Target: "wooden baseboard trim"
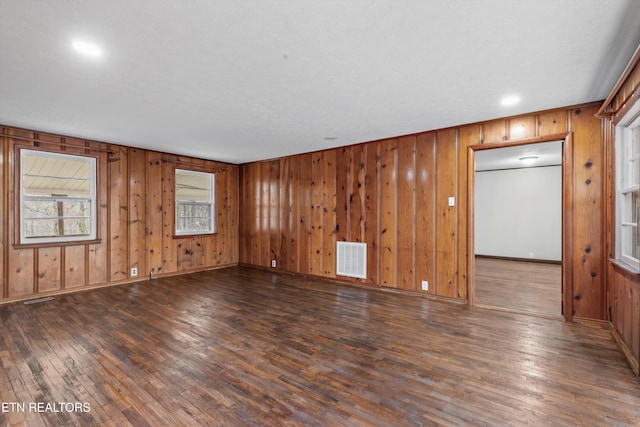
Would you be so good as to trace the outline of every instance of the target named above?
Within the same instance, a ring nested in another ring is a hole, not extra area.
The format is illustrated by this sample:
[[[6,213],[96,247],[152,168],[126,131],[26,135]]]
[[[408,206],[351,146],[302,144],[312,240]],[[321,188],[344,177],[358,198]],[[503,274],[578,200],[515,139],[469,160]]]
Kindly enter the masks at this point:
[[[163,274],[156,275],[153,279],[147,276],[141,276],[134,279],[129,279],[108,283],[104,283],[69,289],[63,289],[40,293],[21,296],[5,299],[0,301],[0,306],[2,305],[31,300],[46,297],[57,296],[72,293],[88,291],[114,286],[137,283],[147,281],[157,280],[161,278],[194,273],[198,272],[214,270],[231,267],[240,265],[237,263],[233,263],[208,268]]]
[[[537,263],[554,264],[561,265],[563,261],[552,260],[534,259],[528,258],[506,257],[502,256],[486,255],[476,254],[475,257],[477,258],[492,259],[512,261],[526,262]]]
[[[580,324],[591,327],[605,330],[609,329],[609,322],[604,320],[591,319],[578,316],[573,316],[573,321]]]
[[[613,325],[614,324],[609,323],[611,334],[614,339],[623,353],[627,362],[635,375],[640,377],[640,364],[638,360],[634,357],[632,352]]]
[[[377,285],[372,285],[356,280],[345,280],[334,278],[297,273],[289,271],[249,264],[240,263],[239,266],[245,268],[274,273],[325,281],[333,284],[367,289],[396,294],[408,295],[437,301],[457,304],[468,305],[468,300],[466,299],[440,296],[422,292],[394,288]]]

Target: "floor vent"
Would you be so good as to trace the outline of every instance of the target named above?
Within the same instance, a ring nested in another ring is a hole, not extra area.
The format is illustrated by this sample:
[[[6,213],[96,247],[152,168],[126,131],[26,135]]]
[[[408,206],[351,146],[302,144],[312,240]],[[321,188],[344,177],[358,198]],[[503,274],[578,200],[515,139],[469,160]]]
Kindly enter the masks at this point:
[[[337,275],[339,275],[366,279],[366,243],[342,242],[337,242]]]

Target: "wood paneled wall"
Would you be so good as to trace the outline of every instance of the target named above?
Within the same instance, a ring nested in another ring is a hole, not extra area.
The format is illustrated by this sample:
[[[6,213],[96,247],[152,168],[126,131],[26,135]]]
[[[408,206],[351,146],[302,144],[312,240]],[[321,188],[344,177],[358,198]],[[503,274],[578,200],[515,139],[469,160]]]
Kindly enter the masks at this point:
[[[574,214],[570,225],[573,229],[573,259],[568,260],[573,268],[574,316],[600,320],[605,319],[604,282],[604,170],[601,124],[594,116],[599,104],[590,104],[416,134],[272,160],[242,165],[240,172],[241,199],[240,258],[241,263],[267,268],[276,260],[276,270],[357,282],[368,285],[425,293],[451,299],[466,300],[468,296],[467,199],[467,147],[470,145],[573,132],[573,158]],[[335,250],[337,241],[367,242],[367,279],[351,279],[335,275]],[[429,291],[421,291],[422,280],[429,281]],[[455,207],[448,206],[448,197],[455,197]]]
[[[640,375],[640,275],[633,273],[629,273],[614,263],[607,261],[607,291],[608,317],[612,326],[614,336],[620,345],[636,375]],[[637,52],[623,75],[623,78],[612,92],[606,103],[602,107],[606,117],[604,129],[606,152],[606,174],[607,178],[606,193],[608,204],[606,224],[607,246],[606,256],[611,259],[615,258],[615,162],[614,123],[619,116],[623,116],[627,107],[640,98],[640,54]]]
[[[148,278],[237,264],[239,259],[239,241],[238,166],[139,149],[13,128],[4,126],[1,131],[2,149],[0,154],[2,199],[0,210],[2,221],[0,240],[0,302]],[[61,152],[92,153],[98,155],[99,231],[100,242],[96,244],[78,244],[59,246],[19,248],[14,247],[15,237],[15,145],[46,149]],[[174,167],[215,172],[217,235],[174,238],[173,233],[174,198],[173,171]],[[138,267],[138,277],[131,277],[129,270]]]

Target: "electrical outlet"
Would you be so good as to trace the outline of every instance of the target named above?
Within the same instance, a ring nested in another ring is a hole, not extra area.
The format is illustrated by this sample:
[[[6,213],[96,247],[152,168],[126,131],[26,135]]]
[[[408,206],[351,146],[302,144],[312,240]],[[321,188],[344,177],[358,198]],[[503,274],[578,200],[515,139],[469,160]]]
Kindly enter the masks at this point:
[[[422,290],[427,291],[429,290],[428,281],[422,281]]]
[[[131,276],[134,277],[132,276],[137,276],[138,274],[138,269],[134,267],[135,268],[131,268]]]
[[[271,262],[271,267],[275,268],[276,266],[276,261],[274,258]]]
[[[533,252],[529,252],[529,258],[534,258],[534,253]]]

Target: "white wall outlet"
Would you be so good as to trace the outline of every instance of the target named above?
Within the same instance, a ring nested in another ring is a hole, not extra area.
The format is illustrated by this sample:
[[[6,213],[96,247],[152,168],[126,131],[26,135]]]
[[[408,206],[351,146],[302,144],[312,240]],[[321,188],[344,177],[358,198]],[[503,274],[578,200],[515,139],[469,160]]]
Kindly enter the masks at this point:
[[[529,252],[529,258],[534,258],[534,253],[533,252]]]
[[[134,267],[135,268],[131,268],[131,276],[134,277],[132,276],[137,276],[138,274],[138,269]]]
[[[451,206],[455,206],[455,197],[449,197],[448,200],[448,206],[453,207]]]
[[[275,268],[277,264],[276,265],[276,261],[274,258],[271,262],[271,267]]]
[[[429,289],[428,281],[422,281],[422,290],[426,291],[430,290]]]

